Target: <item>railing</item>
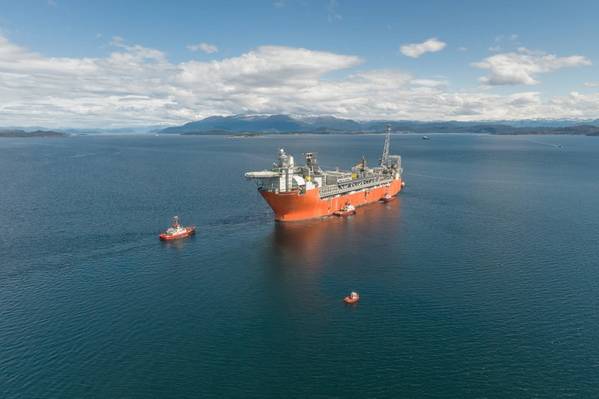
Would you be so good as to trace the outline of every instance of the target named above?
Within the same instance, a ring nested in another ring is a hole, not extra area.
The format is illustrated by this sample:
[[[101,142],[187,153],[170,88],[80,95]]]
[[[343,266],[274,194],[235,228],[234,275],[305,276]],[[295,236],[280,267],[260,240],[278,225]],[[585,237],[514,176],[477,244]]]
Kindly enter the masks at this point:
[[[320,197],[323,198],[345,193],[352,191],[376,186],[389,183],[393,180],[392,176],[374,176],[357,180],[353,180],[347,183],[335,185],[324,186],[320,188]]]

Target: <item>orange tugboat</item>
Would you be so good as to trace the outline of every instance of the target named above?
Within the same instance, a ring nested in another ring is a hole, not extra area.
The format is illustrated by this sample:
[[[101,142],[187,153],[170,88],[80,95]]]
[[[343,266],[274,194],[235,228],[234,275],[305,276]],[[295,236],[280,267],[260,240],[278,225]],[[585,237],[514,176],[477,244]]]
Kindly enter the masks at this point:
[[[343,301],[348,304],[354,304],[358,302],[360,298],[359,294],[356,292],[351,291],[350,295],[346,296]]]
[[[333,212],[334,215],[337,216],[341,217],[354,215],[356,214],[356,210],[354,206],[347,202],[342,209]]]
[[[384,148],[379,166],[369,167],[364,158],[349,171],[331,170],[321,170],[314,153],[305,153],[305,166],[297,166],[292,155],[286,153],[284,149],[280,150],[278,160],[271,170],[247,172],[245,178],[256,181],[259,192],[274,212],[275,220],[283,222],[303,220],[333,215],[348,203],[356,207],[379,201],[386,193],[393,197],[403,188],[401,157],[389,154],[390,138],[390,127],[386,132]]]
[[[172,220],[171,226],[163,233],[159,235],[160,240],[167,241],[180,239],[188,237],[195,234],[196,229],[195,226],[191,226],[185,227],[180,225],[178,216],[174,216]]]

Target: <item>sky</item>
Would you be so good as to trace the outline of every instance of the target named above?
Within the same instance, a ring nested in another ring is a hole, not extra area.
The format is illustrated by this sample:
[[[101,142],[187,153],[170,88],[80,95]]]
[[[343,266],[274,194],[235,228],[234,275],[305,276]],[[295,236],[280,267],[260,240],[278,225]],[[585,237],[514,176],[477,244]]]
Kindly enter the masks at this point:
[[[253,114],[330,115],[353,119],[434,120],[599,119],[599,1],[387,1],[313,0],[229,1],[138,1],[0,0],[0,126],[91,127],[118,127],[180,124],[214,115]]]

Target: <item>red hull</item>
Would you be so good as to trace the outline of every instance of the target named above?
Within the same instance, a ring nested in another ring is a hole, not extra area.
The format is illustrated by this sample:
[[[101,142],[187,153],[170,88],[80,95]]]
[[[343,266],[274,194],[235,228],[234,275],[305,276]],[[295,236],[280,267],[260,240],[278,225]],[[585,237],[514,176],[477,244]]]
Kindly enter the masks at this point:
[[[401,190],[403,186],[401,179],[396,179],[387,185],[367,190],[356,191],[356,192],[329,198],[321,199],[318,189],[309,190],[303,194],[298,191],[281,193],[277,193],[266,191],[261,191],[261,194],[273,210],[277,221],[297,221],[328,216],[341,209],[348,203],[356,207],[379,201],[387,194],[391,196],[397,195]]]
[[[159,235],[160,240],[167,241],[175,240],[179,239],[186,238],[195,234],[195,227],[187,227],[184,232],[183,232],[176,234],[168,235],[170,234],[163,233]]]

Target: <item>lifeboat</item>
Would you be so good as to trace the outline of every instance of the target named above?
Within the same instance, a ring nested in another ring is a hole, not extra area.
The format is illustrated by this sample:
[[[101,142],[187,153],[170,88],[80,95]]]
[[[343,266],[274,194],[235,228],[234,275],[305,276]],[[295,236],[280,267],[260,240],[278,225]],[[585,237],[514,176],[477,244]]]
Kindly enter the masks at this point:
[[[336,216],[342,217],[347,216],[355,215],[356,213],[356,208],[348,202],[348,203],[345,204],[343,208],[332,213]]]
[[[160,240],[165,241],[175,240],[185,238],[194,235],[196,230],[195,226],[181,226],[179,222],[179,217],[175,216],[172,221],[171,226],[164,232],[159,235]]]
[[[386,203],[391,201],[396,197],[391,196],[390,194],[386,193],[381,199],[380,201],[384,203]]]
[[[354,304],[358,302],[360,298],[359,294],[356,292],[351,292],[350,295],[346,296],[343,300],[345,303],[350,304]]]

